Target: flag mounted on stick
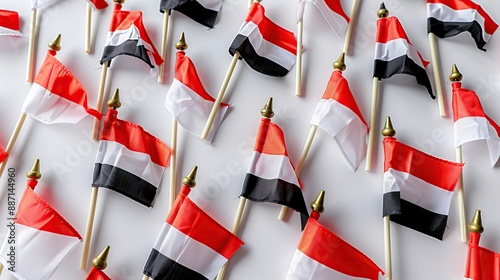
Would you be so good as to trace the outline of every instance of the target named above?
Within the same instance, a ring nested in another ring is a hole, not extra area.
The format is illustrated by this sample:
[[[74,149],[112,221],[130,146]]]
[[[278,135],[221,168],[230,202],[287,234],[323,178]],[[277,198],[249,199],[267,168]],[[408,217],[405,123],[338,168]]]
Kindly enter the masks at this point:
[[[215,24],[218,14],[222,6],[222,0],[160,0],[160,12],[164,13],[165,11],[174,10],[179,12],[190,18],[195,21],[209,28],[213,28]]]
[[[106,246],[101,253],[92,260],[92,267],[87,276],[84,280],[110,280],[112,279],[103,272],[103,271],[107,266],[107,259],[109,254],[110,246]]]
[[[92,10],[98,10],[106,8],[108,5],[105,0],[87,0],[86,17],[85,39],[85,52],[87,53],[91,53],[92,51],[91,40],[91,36],[92,14]]]
[[[6,10],[1,10],[0,8],[0,36],[11,36],[24,37],[25,35],[20,32],[20,21],[18,12],[14,11]]]

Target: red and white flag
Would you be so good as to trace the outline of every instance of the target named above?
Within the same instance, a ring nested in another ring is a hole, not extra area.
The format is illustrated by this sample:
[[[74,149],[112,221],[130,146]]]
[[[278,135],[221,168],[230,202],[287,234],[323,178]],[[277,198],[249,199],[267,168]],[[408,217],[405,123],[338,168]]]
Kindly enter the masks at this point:
[[[315,110],[312,117],[311,124],[321,128],[336,140],[345,158],[355,171],[366,154],[368,127],[349,88],[348,82],[343,76],[341,70],[335,70],[332,74],[329,81],[322,98]]]
[[[86,280],[111,280],[111,278],[105,274],[102,270],[97,269],[94,267],[92,267],[85,279]]]
[[[185,55],[186,52],[178,51],[176,55],[175,72],[174,78],[166,97],[165,106],[181,126],[197,138],[201,138],[201,136],[212,109],[215,99],[207,93],[199,77],[195,67],[190,58]],[[229,107],[229,104],[221,103],[214,119],[213,127],[205,140],[210,144]]]
[[[480,233],[474,232],[470,232],[470,236],[468,245],[468,249],[464,279],[465,280],[496,280],[500,279],[500,253],[498,253],[480,246],[479,243]]]
[[[347,29],[350,19],[345,13],[341,5],[340,0],[300,0],[297,9],[297,21],[301,20],[303,17],[306,2],[309,2],[313,4],[318,8],[325,19],[330,26],[339,37],[344,34]]]
[[[49,50],[44,61],[26,98],[22,108],[22,112],[46,124],[63,123],[77,123],[85,117],[91,115],[99,119],[103,116],[96,110],[87,107],[87,95],[85,90],[82,85],[74,75],[59,61],[55,57],[55,51]]]
[[[103,9],[107,7],[108,5],[106,1],[104,0],[88,0],[86,1],[92,5],[94,9]]]
[[[33,191],[38,182],[35,180],[30,179],[19,203],[19,207],[16,214],[16,220],[9,223],[9,230],[15,231],[15,243],[7,236],[0,249],[0,261],[8,272],[13,274],[17,279],[42,280],[48,280],[65,257],[82,239],[78,232],[51,206]],[[13,254],[13,250],[15,255],[14,260],[9,257]]]
[[[491,166],[494,166],[498,161],[500,157],[500,126],[484,113],[482,106],[478,97],[474,91],[462,88],[461,86],[461,82],[454,82],[452,85],[452,102],[454,121],[454,132],[455,146],[458,147],[466,143],[479,140],[485,140],[488,148]]]
[[[64,1],[62,0],[31,0],[31,8],[34,9],[39,9],[43,7],[52,5],[58,2]]]
[[[0,36],[14,36],[21,37],[26,36],[20,32],[20,21],[18,12],[15,11],[5,10],[0,9]]]

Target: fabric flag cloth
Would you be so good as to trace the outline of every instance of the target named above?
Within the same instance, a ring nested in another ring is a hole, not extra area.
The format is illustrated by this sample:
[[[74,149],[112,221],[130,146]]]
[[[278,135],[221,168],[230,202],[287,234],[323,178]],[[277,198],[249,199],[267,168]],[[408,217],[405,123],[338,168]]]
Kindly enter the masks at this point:
[[[500,157],[500,126],[493,120],[484,113],[482,106],[478,97],[474,91],[462,88],[460,82],[454,82],[452,85],[452,104],[454,120],[454,132],[455,146],[458,147],[466,143],[479,140],[485,140],[488,148],[491,166],[493,167],[498,161]]]
[[[160,0],[160,12],[164,12],[170,10],[174,10],[179,12],[185,15],[195,21],[207,27],[212,28],[214,27],[218,14],[222,6],[222,0]]]
[[[64,123],[77,123],[88,115],[91,115],[98,119],[102,118],[102,114],[96,110],[88,107],[86,91],[78,80],[60,61],[55,58],[56,51],[49,50],[46,56],[43,64],[40,68],[36,77],[22,107],[21,111],[26,114],[45,124]]]
[[[152,68],[151,73],[156,76],[157,72],[156,68],[164,62],[148,35],[142,21],[142,11],[129,11],[121,10],[122,6],[119,4],[115,4],[109,30],[100,62],[102,64],[107,61],[110,61],[118,55],[127,55],[135,57],[142,60]]]
[[[332,74],[329,81],[322,98],[315,110],[312,117],[311,124],[321,128],[336,140],[345,158],[351,167],[356,170],[366,154],[368,127],[349,88],[348,82],[343,76],[341,70],[335,70]]]
[[[193,201],[188,196],[190,190],[187,186],[183,186],[180,191],[157,239],[143,270],[143,274],[153,279],[172,280],[184,279],[195,280],[213,280],[222,267],[243,244],[240,239],[222,226],[205,212]]]
[[[15,11],[5,10],[0,9],[0,36],[11,36],[24,37],[25,35],[20,32],[20,21],[18,12]]]
[[[433,33],[440,38],[445,38],[452,37],[463,32],[469,32],[471,36],[474,40],[478,48],[485,51],[484,47],[494,33],[498,29],[498,24],[494,22],[492,18],[487,14],[481,6],[469,0],[427,0],[427,28],[429,33]]]
[[[455,163],[434,157],[404,144],[391,137],[385,137],[383,141],[385,158],[384,163],[383,204],[383,216],[390,215],[390,220],[397,223],[433,237],[442,240],[446,226],[452,195],[461,174],[463,164]]]
[[[31,0],[31,9],[40,9],[40,8],[49,6],[55,4],[55,3],[63,1],[64,0]]]
[[[8,153],[6,152],[1,148],[0,149],[0,163],[2,162],[8,157]]]
[[[159,139],[147,132],[140,126],[133,123],[118,119],[116,110],[110,108],[106,117],[97,153],[92,186],[95,187],[104,187],[120,193],[146,206],[151,207],[157,190],[160,185],[163,174],[169,163],[171,151],[169,147]]]
[[[289,72],[296,62],[297,43],[293,33],[279,26],[266,17],[264,8],[259,2],[254,2],[251,7],[245,21],[238,32],[229,49],[230,54],[234,55],[236,51],[239,52],[240,56],[246,61],[248,65],[256,71],[270,76],[283,77]]]
[[[215,99],[207,93],[199,77],[193,62],[182,51],[178,51],[176,55],[175,72],[174,78],[166,97],[165,106],[181,126],[194,136],[201,139],[201,135],[214,103]],[[229,104],[221,103],[214,120],[214,129],[211,129],[205,141],[211,142],[229,107]]]
[[[85,279],[86,280],[111,280],[111,278],[105,274],[102,270],[99,270],[94,267],[92,267]]]
[[[271,122],[270,118],[263,118],[259,128],[249,169],[247,173],[243,184],[241,196],[256,202],[270,202],[284,205],[297,211],[300,213],[302,229],[305,227],[309,216],[302,192],[300,183],[295,174],[295,170],[288,156],[283,132],[279,126]]]
[[[302,20],[305,8],[306,1],[314,4],[318,8],[325,19],[330,26],[339,37],[346,32],[350,19],[344,11],[341,5],[340,0],[300,0],[297,9],[297,21]]]
[[[105,0],[87,0],[87,2],[91,4],[96,10],[103,9],[109,6]]]
[[[393,16],[383,18],[379,18],[377,22],[377,30],[375,50],[374,71],[373,76],[379,79],[385,79],[389,78],[395,74],[406,74],[414,76],[418,84],[425,86],[431,97],[435,99],[429,78],[425,69],[429,62],[424,60],[421,55],[410,42],[398,18]]]
[[[472,232],[471,231],[468,246],[468,250],[466,262],[466,267],[465,271],[464,280],[496,280],[500,279],[500,253],[495,252],[485,248],[478,245],[480,236],[480,233]]]
[[[33,191],[38,182],[36,180],[30,179],[19,203],[19,206],[15,217],[16,221],[11,221],[10,231],[15,231],[15,246],[13,246],[12,239],[6,237],[0,249],[0,261],[4,267],[18,279],[41,280],[46,280],[50,278],[61,262],[66,256],[82,239],[78,232],[50,205]],[[10,263],[10,257],[14,252],[15,260],[14,264]]]

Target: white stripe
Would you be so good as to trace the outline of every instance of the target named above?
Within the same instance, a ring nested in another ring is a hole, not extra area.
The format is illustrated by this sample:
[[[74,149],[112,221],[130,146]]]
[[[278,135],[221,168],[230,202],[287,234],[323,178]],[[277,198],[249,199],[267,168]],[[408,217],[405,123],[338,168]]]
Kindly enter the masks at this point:
[[[40,85],[35,83],[34,82],[26,98],[21,111],[43,123],[47,124],[62,123],[69,123],[76,124],[85,117],[89,115],[82,106],[51,92]]]
[[[203,275],[208,279],[214,279],[220,269],[227,261],[227,259],[209,247],[191,238],[169,224],[165,223],[154,245],[154,249],[158,250],[161,254],[178,263],[186,267]]]
[[[401,38],[396,39],[386,42],[388,43],[376,43],[375,50],[375,59],[386,61],[390,61],[399,57],[406,55],[418,65],[422,68],[425,69],[419,56],[417,51],[412,45],[408,44],[408,40]]]
[[[22,37],[26,37],[26,36],[17,30],[12,29],[1,26],[0,27],[0,36],[13,36]]]
[[[239,34],[248,37],[251,44],[256,52],[259,56],[264,57],[276,63],[289,70],[292,68],[295,63],[296,59],[296,55],[270,42],[265,40],[259,30],[257,25],[252,22],[245,22],[239,30]]]
[[[160,184],[165,169],[164,167],[153,162],[148,154],[143,153],[130,150],[118,142],[101,140],[99,144],[98,150],[96,158],[96,163],[108,164],[120,168],[145,180],[157,188]]]
[[[297,18],[297,21],[302,19],[305,7],[305,2],[309,2],[313,4],[318,8],[325,19],[330,26],[339,37],[344,34],[348,26],[348,23],[345,18],[330,9],[324,0],[301,0],[298,5],[296,14]]]
[[[389,170],[384,173],[383,189],[383,193],[395,192],[400,191],[401,198],[411,203],[438,214],[444,215],[448,215],[451,200],[453,193],[428,183],[413,175],[390,168]]]
[[[216,12],[218,12],[220,9],[222,5],[222,1],[220,0],[196,0],[198,3],[206,9],[212,10]]]
[[[166,97],[165,106],[183,128],[196,137],[200,138],[214,103],[201,98],[197,93],[176,79],[174,79]],[[211,142],[227,111],[228,106],[220,106],[215,117],[213,127],[210,131],[205,141],[209,143]]]
[[[477,11],[473,9],[455,10],[443,4],[427,3],[427,13],[428,17],[433,17],[440,21],[445,22],[455,22],[470,23],[475,20],[480,24],[482,31],[483,41],[488,42],[492,35],[485,32],[484,25],[486,20]]]
[[[81,241],[77,238],[72,236],[68,236],[40,230],[20,224],[16,224],[16,241],[15,274],[7,269],[4,270],[10,272],[19,279],[40,280],[44,280],[49,279],[65,256]],[[6,268],[10,267],[7,256],[10,251],[12,244],[8,244],[7,237],[4,241],[0,250],[0,261]]]
[[[340,103],[336,100],[330,99],[328,100],[322,99],[317,106],[314,112],[311,120],[311,124],[316,125],[325,131],[333,138],[336,140],[345,158],[355,171],[366,154],[367,140],[367,127],[355,113],[349,108]]]
[[[287,182],[295,185],[299,187],[299,184],[293,168],[288,157],[281,155],[273,155],[261,153],[254,151],[252,155],[250,167],[248,172],[258,177],[265,179],[271,180],[276,179],[280,179]]]
[[[38,9],[45,6],[52,5],[52,4],[60,1],[62,0],[31,0],[31,8],[34,9]]]
[[[486,140],[489,152],[490,160],[491,165],[494,166],[500,157],[500,139],[494,127],[490,124],[486,118],[480,117],[465,117],[461,118],[454,122],[454,132],[455,146],[458,147],[466,143],[473,141],[482,140]]]

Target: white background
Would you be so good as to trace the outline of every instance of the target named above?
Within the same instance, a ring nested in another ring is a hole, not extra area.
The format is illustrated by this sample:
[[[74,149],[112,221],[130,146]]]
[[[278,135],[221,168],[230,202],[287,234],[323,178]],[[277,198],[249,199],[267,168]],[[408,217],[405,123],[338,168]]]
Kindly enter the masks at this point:
[[[464,76],[463,86],[477,92],[488,115],[500,122],[499,38],[495,35],[487,46],[488,52],[479,51],[467,33],[450,39],[438,40],[448,117],[439,117],[437,101],[430,99],[424,87],[417,85],[413,77],[400,75],[381,82],[373,172],[364,171],[364,160],[357,172],[353,172],[343,158],[334,140],[319,129],[301,175],[306,203],[310,203],[321,189],[326,190],[326,210],[319,221],[384,267],[383,222],[381,217],[383,165],[380,130],[386,115],[391,115],[399,140],[442,158],[455,160],[449,75],[452,63],[456,63]],[[253,71],[243,62],[238,62],[224,101],[233,103],[211,146],[179,129],[177,182],[195,165],[199,166],[198,185],[192,192],[205,199],[202,207],[226,227],[231,227],[260,119],[260,111],[270,95],[274,97],[276,116],[272,119],[284,130],[291,160],[296,164],[308,134],[310,117],[323,92],[332,70],[332,65],[342,50],[344,37],[338,38],[313,6],[307,4],[304,23],[304,96],[294,96],[295,68],[284,78],[272,78]],[[163,104],[172,76],[175,53],[173,46],[181,32],[185,32],[189,48],[186,52],[193,60],[207,90],[215,97],[232,58],[227,50],[247,12],[247,0],[226,0],[215,28],[210,30],[175,12],[171,16],[166,82],[160,85],[149,74],[149,67],[136,59],[122,56],[114,59],[108,72],[107,95],[119,87],[123,106],[119,109],[119,117],[137,123],[169,144],[171,132],[171,117]],[[25,187],[25,175],[36,158],[40,158],[43,177],[35,191],[68,219],[83,237],[91,191],[90,187],[97,144],[89,138],[93,120],[89,117],[76,125],[46,125],[27,118],[7,166],[16,169],[18,201]],[[107,245],[111,246],[106,273],[113,279],[141,279],[143,267],[168,211],[169,170],[166,171],[153,208],[149,209],[114,192],[102,189],[99,194],[90,254],[91,259]],[[296,212],[285,222],[276,220],[281,207],[273,204],[248,203],[239,236],[246,243],[231,260],[225,279],[246,280],[283,280],[300,235],[299,216]],[[42,64],[47,45],[58,33],[62,33],[62,50],[56,55],[80,80],[87,90],[91,107],[95,106],[101,69],[99,62],[113,7],[93,13],[95,52],[89,55],[84,52],[85,1],[69,0],[39,11],[39,30],[36,69]],[[419,279],[454,280],[463,278],[467,246],[460,242],[456,199],[455,195],[450,210],[448,226],[442,242],[398,225],[392,225],[393,267],[394,279],[415,280]],[[464,177],[467,223],[477,207],[482,210],[485,230],[480,245],[500,252],[500,238],[498,167],[491,169],[485,143],[471,143],[464,147]],[[21,106],[30,86],[25,80],[28,39],[0,38],[0,145],[4,148],[19,116]],[[360,11],[345,75],[365,119],[369,122],[376,15],[380,3],[376,1],[360,1]],[[390,0],[385,2],[389,11],[400,18],[411,41],[426,59],[430,60],[424,1]],[[154,43],[160,49],[162,15],[158,11],[158,1],[139,1],[127,0],[122,9],[143,11],[145,24]],[[268,17],[295,33],[295,1],[263,1]],[[80,244],[62,263],[52,279],[84,279],[86,272],[79,270],[81,248]],[[29,34],[30,9],[28,1],[0,0],[0,8],[16,10],[20,13],[22,33]],[[3,193],[0,197],[0,236],[6,235],[6,178],[5,173],[0,182]],[[479,2],[493,18],[500,22],[500,8],[495,2],[483,0]],[[343,0],[344,10],[350,15],[351,1]],[[0,279],[9,279],[7,272]],[[427,70],[432,79],[432,68]]]

